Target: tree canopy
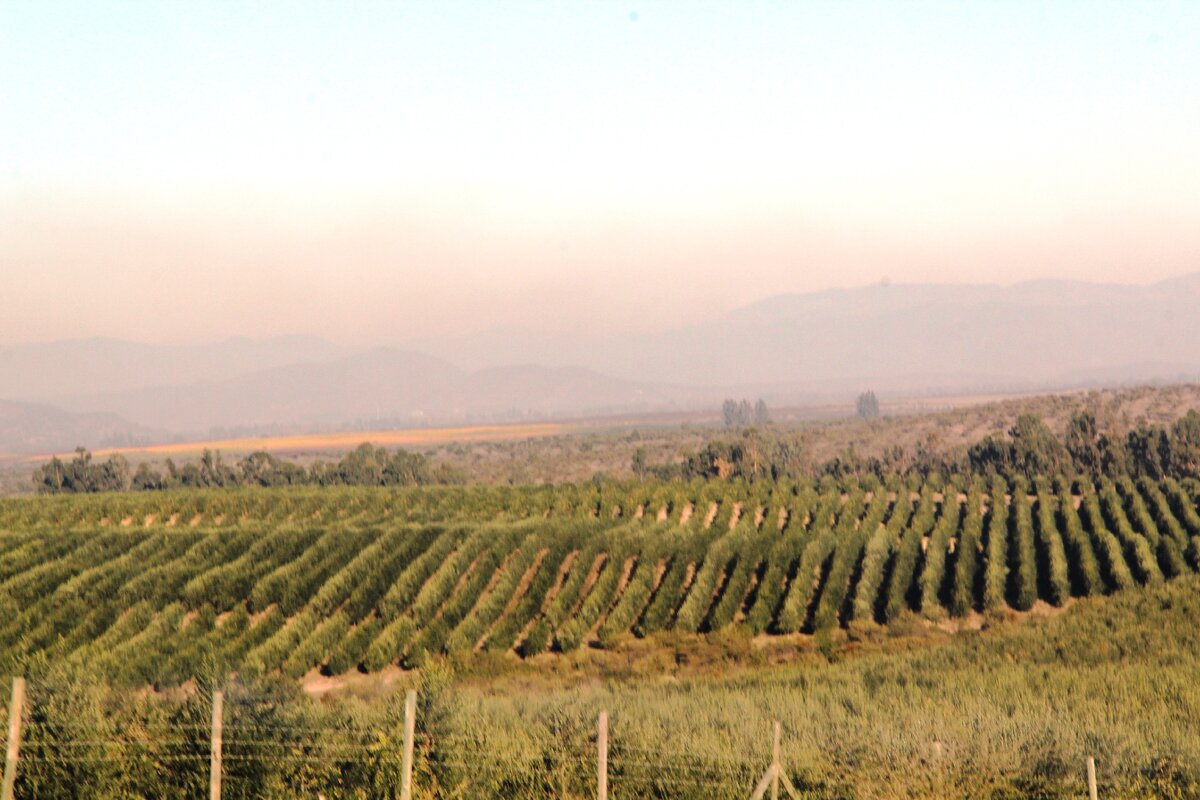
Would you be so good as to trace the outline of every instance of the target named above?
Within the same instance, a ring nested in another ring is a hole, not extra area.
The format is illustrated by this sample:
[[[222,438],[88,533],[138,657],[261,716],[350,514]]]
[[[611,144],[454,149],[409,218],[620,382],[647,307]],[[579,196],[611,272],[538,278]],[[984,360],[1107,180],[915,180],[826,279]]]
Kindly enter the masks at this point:
[[[337,485],[368,486],[402,486],[461,482],[461,476],[441,465],[432,465],[427,456],[399,448],[394,451],[364,443],[335,462],[317,461],[306,467],[262,451],[250,453],[232,464],[226,462],[219,451],[205,449],[197,461],[180,465],[168,458],[163,472],[143,462],[132,473],[127,460],[118,454],[98,463],[87,449],[77,448],[75,457],[68,461],[55,457],[35,470],[32,480],[40,493],[84,493],[127,490],[148,491],[176,488],[211,488],[249,486]]]

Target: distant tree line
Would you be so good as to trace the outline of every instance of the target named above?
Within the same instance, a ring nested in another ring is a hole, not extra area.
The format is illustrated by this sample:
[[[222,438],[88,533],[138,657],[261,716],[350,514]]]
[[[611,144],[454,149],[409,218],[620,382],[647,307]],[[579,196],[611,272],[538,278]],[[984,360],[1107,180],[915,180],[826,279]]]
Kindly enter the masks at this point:
[[[712,440],[677,463],[647,464],[644,451],[634,455],[634,473],[644,477],[735,479],[751,480],[832,476],[836,478],[897,475],[949,475],[969,472],[1030,480],[1038,476],[1068,473],[1096,477],[1200,478],[1200,413],[1193,409],[1169,426],[1143,424],[1123,435],[1100,429],[1093,414],[1080,410],[1069,419],[1064,436],[1058,437],[1037,414],[1021,415],[1005,433],[989,435],[968,448],[941,452],[918,446],[915,451],[896,446],[877,456],[864,457],[850,450],[817,464],[805,459],[802,438],[794,432],[749,429],[738,438]]]
[[[760,398],[752,405],[747,399],[737,400],[730,398],[723,402],[722,410],[724,425],[728,427],[744,427],[752,425],[763,425],[770,422],[770,413],[764,400]]]
[[[221,487],[317,485],[322,486],[405,486],[464,482],[462,474],[444,465],[435,465],[424,455],[399,448],[394,451],[364,443],[336,462],[317,460],[307,467],[262,451],[253,452],[232,463],[225,462],[219,451],[204,450],[198,461],[178,465],[169,457],[161,471],[144,462],[132,470],[127,459],[118,454],[98,462],[87,449],[79,448],[68,462],[56,457],[34,470],[33,481],[39,493],[87,493],[113,491],[150,491],[180,488],[217,488]]]
[[[1069,419],[1065,433],[1060,441],[1037,415],[1021,415],[1006,436],[987,436],[968,451],[969,466],[974,470],[1002,475],[1030,477],[1066,471],[1093,476],[1144,476],[1154,479],[1200,477],[1200,413],[1193,409],[1170,425],[1158,426],[1144,423],[1122,436],[1114,432],[1100,430],[1094,415],[1087,411],[1077,412]]]

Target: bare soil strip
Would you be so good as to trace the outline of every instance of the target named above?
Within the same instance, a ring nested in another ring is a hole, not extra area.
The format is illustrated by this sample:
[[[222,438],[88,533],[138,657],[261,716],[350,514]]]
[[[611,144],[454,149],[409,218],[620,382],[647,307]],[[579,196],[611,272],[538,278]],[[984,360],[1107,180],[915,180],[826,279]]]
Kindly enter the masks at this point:
[[[696,576],[697,570],[697,564],[692,562],[687,565],[684,576],[680,589],[679,597],[677,597],[666,624],[664,627],[672,627],[679,610],[685,601],[689,593]]]
[[[478,651],[485,646],[492,632],[499,623],[510,615],[527,593],[530,585],[540,570],[544,561],[550,552],[550,548],[544,548],[537,553],[533,562],[522,576],[512,595],[507,602],[502,612],[491,624],[475,645],[473,650]]]
[[[657,594],[661,587],[662,581],[670,565],[670,560],[665,557],[659,559],[656,565],[654,574],[646,600],[642,607],[638,611],[634,618],[634,622],[630,627],[634,627],[641,622],[647,610],[654,601]]]
[[[482,589],[477,596],[476,605],[490,596],[495,589],[496,585],[507,572],[512,561],[518,554],[518,550],[512,550],[504,556],[501,562],[493,572]]]
[[[639,563],[637,555],[630,555],[623,564],[621,573],[613,596],[608,604],[586,635],[585,641],[595,641],[599,630],[603,625],[612,610],[620,600],[631,579],[635,569]]]
[[[432,620],[441,620],[444,610],[448,605],[460,592],[477,567],[479,563],[486,553],[486,549],[476,555],[467,568],[458,579],[452,589],[445,597],[433,616]]]
[[[577,614],[599,578],[601,572],[608,560],[608,553],[601,553],[596,556],[582,585],[579,594],[566,618],[567,620]]]
[[[703,615],[701,617],[701,624],[700,629],[703,630],[709,618],[723,594],[731,577],[734,569],[727,563],[722,569],[715,582]]]
[[[744,621],[752,605],[752,598],[756,597],[758,587],[761,581],[762,576],[766,566],[766,561],[761,561],[750,573],[749,579],[737,610],[734,615],[733,620],[736,624]]]
[[[574,550],[567,554],[558,568],[558,572],[554,581],[543,598],[541,605],[537,614],[533,615],[522,628],[518,634],[513,644],[514,649],[519,647],[527,638],[530,630],[543,616],[546,611],[560,592],[563,585],[569,576],[573,565],[579,554],[579,550]]]

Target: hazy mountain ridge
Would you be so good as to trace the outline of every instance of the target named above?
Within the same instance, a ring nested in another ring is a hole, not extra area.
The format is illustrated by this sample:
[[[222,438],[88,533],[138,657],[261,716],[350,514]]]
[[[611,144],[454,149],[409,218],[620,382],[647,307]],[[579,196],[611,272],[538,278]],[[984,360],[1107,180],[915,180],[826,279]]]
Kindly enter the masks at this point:
[[[603,337],[505,329],[462,338],[422,341],[422,349],[354,349],[306,336],[258,340],[236,338],[202,346],[149,345],[102,339],[0,348],[0,398],[53,403],[15,428],[0,429],[0,452],[79,436],[77,443],[95,445],[119,435],[147,435],[147,428],[194,436],[214,429],[329,428],[370,421],[391,426],[508,421],[715,407],[723,395],[764,396],[774,405],[847,400],[864,387],[910,395],[1035,389],[1162,380],[1185,381],[1200,378],[1200,272],[1145,287],[1043,279],[1014,285],[882,285],[773,296],[702,323],[664,332]]]
[[[101,337],[16,345],[0,345],[0,398],[29,401],[56,401],[64,397],[227,379],[242,374],[303,362],[327,361],[348,355],[353,350],[317,337],[294,335],[259,339],[236,336],[212,343],[180,345],[151,344]]]
[[[162,441],[167,437],[166,433],[131,423],[114,414],[102,413],[74,414],[46,405],[0,401],[0,453],[22,454],[66,451],[83,444],[93,447],[137,446]]]
[[[772,296],[710,321],[662,333],[597,338],[565,349],[561,343],[539,348],[532,334],[496,331],[428,346],[430,352],[455,361],[486,364],[513,350],[512,340],[530,344],[529,359],[545,363],[578,363],[617,377],[652,379],[670,383],[712,386],[771,383],[815,388],[858,376],[887,389],[893,381],[910,384],[910,375],[950,376],[976,373],[987,377],[981,383],[990,388],[1026,388],[1049,385],[1073,375],[1095,370],[1109,374],[1125,365],[1158,362],[1175,365],[1171,373],[1200,374],[1200,272],[1156,284],[1132,286],[1043,279],[1009,286],[907,284],[881,285]],[[928,389],[942,389],[943,380],[933,380]]]
[[[398,425],[448,424],[552,417],[674,407],[677,395],[689,396],[685,390],[614,379],[583,368],[551,368],[534,365],[495,367],[471,373],[425,354],[379,347],[331,362],[287,365],[226,380],[179,386],[164,386],[63,399],[63,406],[70,411],[103,410],[179,433],[202,434],[216,428],[247,428],[287,425],[303,428],[334,428],[350,420]]]

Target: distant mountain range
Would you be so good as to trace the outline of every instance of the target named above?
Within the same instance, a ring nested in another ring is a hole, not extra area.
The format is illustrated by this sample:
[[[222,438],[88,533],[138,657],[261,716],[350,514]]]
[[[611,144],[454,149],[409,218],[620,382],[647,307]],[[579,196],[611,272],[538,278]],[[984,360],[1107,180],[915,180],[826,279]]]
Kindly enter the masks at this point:
[[[203,436],[215,430],[296,430],[354,426],[444,424],[714,408],[724,395],[763,396],[774,405],[842,401],[851,409],[854,394],[863,388],[914,395],[948,392],[1017,390],[1154,381],[1188,381],[1200,378],[1200,272],[1145,286],[1041,280],[1013,285],[883,285],[772,297],[701,324],[658,333],[614,336],[566,336],[507,329],[462,338],[414,341],[405,349],[356,349],[305,336],[255,340],[240,338],[193,346],[151,345],[102,338],[0,347],[0,407],[0,452],[33,452],[169,436]]]
[[[102,410],[175,432],[207,432],[214,428],[237,429],[288,426],[293,429],[391,425],[399,426],[498,421],[599,414],[635,410],[656,410],[673,405],[675,398],[689,393],[665,387],[610,378],[579,367],[506,366],[469,372],[422,353],[380,348],[359,353],[334,361],[295,364],[258,371],[230,379],[179,386],[165,386],[59,398],[59,405],[70,411]]]
[[[80,445],[96,448],[144,445],[167,438],[167,434],[134,424],[114,414],[104,413],[70,413],[47,405],[0,401],[0,455],[69,451]]]
[[[526,361],[545,364],[580,364],[614,376],[692,385],[769,384],[842,391],[868,382],[878,387],[911,391],[974,388],[1031,388],[1068,381],[1195,377],[1200,373],[1200,273],[1145,286],[1043,280],[1010,285],[882,285],[771,297],[708,322],[658,334],[585,339],[547,337],[526,331],[501,330],[455,340],[424,340],[413,346],[459,364],[474,366],[505,362],[519,352]]]
[[[0,345],[0,398],[50,402],[66,396],[119,392],[165,385],[182,385],[227,379],[254,372],[299,363],[321,363],[349,355],[353,350],[315,337],[291,336],[258,340],[236,337],[213,343],[194,345],[147,344],[106,338],[58,341],[14,346]]]

